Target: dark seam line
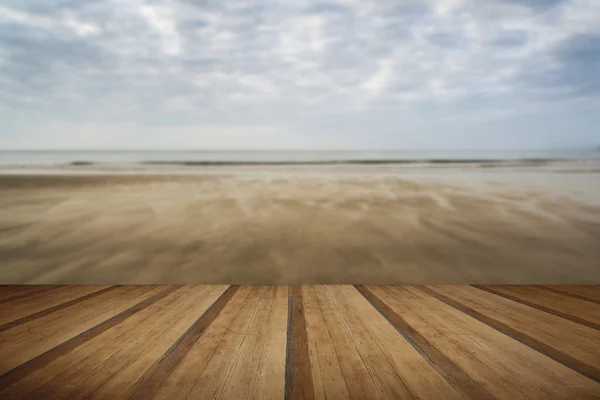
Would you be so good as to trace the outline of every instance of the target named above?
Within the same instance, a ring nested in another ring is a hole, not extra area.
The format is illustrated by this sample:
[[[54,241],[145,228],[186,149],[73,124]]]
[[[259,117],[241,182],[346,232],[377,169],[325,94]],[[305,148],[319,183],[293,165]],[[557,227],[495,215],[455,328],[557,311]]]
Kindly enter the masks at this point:
[[[295,285],[289,287],[288,296],[288,315],[285,382],[285,400],[308,399],[314,399],[314,384],[312,378],[308,341],[301,286]]]

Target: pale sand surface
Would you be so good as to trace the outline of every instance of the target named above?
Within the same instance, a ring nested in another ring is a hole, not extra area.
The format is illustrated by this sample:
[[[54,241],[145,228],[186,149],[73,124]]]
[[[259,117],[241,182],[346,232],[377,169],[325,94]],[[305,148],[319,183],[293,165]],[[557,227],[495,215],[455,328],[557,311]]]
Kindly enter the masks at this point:
[[[371,166],[309,167],[212,167],[188,169],[186,173],[168,166],[138,173],[102,175],[103,169],[53,169],[44,175],[6,170],[0,176],[0,284],[100,284],[219,283],[250,284],[333,283],[396,284],[441,283],[600,283],[600,175],[590,167],[557,168],[435,168]]]

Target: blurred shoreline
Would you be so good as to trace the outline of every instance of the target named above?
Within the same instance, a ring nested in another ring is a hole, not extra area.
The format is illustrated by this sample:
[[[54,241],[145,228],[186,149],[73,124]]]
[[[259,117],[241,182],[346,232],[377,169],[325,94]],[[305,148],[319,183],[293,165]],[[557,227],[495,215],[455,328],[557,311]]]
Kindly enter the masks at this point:
[[[0,164],[0,174],[95,174],[99,173],[120,174],[140,173],[147,174],[174,174],[235,173],[261,172],[278,174],[287,172],[306,173],[398,173],[421,170],[449,171],[465,171],[498,170],[520,172],[527,171],[550,172],[586,172],[595,173],[600,172],[600,160],[521,159],[517,160],[465,160],[437,159],[435,160],[358,160],[324,161],[165,161],[119,162],[72,161],[67,163]]]
[[[573,149],[520,149],[470,150],[466,149],[442,150],[262,150],[107,150],[0,150],[0,165],[61,165],[75,163],[82,165],[95,164],[141,164],[220,165],[231,165],[250,164],[255,165],[276,164],[281,165],[304,164],[399,164],[424,163],[435,164],[476,163],[485,164],[511,162],[530,163],[543,163],[561,161],[585,161],[593,160],[600,161],[600,150],[593,148]]]

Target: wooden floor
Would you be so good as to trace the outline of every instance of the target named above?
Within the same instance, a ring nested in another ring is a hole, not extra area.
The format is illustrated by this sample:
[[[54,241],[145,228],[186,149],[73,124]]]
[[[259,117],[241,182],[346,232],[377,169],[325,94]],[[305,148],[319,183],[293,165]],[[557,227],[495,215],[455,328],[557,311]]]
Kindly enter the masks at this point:
[[[600,286],[316,286],[0,286],[0,399],[85,399],[89,398],[188,399],[224,398],[229,399],[413,399],[600,399]]]

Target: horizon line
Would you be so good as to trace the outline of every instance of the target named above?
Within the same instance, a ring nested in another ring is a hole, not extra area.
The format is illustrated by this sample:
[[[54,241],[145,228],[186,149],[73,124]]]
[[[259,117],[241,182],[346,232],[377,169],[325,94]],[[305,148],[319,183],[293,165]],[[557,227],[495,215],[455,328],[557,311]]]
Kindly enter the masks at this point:
[[[4,148],[0,148],[0,152],[56,151],[62,151],[69,152],[73,151],[96,152],[135,152],[139,151],[158,152],[164,151],[175,152],[194,152],[198,151],[211,152],[328,152],[332,151],[341,152],[386,152],[409,151],[518,151],[541,150],[596,150],[600,149],[598,146],[591,145],[586,147],[580,146],[556,147],[533,147],[511,148],[406,148],[366,149],[344,148],[333,148],[329,149],[325,148],[314,149],[306,148],[295,149],[283,148],[272,149],[266,148],[242,149],[208,148],[193,148],[189,149],[179,148],[168,148],[164,149],[152,148]]]

